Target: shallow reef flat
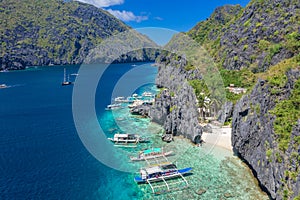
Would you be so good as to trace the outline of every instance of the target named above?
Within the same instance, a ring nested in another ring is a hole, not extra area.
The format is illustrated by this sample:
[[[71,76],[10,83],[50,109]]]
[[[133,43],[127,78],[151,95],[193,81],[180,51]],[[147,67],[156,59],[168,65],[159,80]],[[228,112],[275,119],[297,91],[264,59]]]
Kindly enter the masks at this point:
[[[169,160],[177,164],[178,168],[193,167],[193,174],[186,177],[189,184],[189,188],[172,192],[159,195],[155,195],[151,194],[151,188],[147,185],[141,185],[140,188],[144,192],[144,196],[140,199],[208,199],[212,200],[229,199],[267,200],[269,199],[267,195],[261,191],[256,180],[247,166],[241,161],[230,151],[220,147],[206,143],[199,147],[192,144],[186,139],[180,137],[176,137],[173,143],[169,143],[165,148],[171,149],[175,152],[175,156],[171,156]]]

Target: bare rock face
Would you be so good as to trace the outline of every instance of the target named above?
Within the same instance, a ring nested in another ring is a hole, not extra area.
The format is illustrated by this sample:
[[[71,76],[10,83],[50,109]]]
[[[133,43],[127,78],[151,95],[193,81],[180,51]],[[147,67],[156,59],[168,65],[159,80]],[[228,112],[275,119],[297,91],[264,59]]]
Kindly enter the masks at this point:
[[[227,102],[223,105],[221,110],[218,113],[218,121],[222,123],[223,123],[229,120],[229,118],[233,117],[232,116],[233,110],[233,103],[229,101]]]
[[[266,71],[269,67],[278,63],[282,60],[293,57],[299,50],[291,48],[286,44],[289,40],[287,35],[294,32],[299,34],[299,30],[295,26],[293,19],[293,17],[299,15],[299,1],[279,0],[268,0],[264,1],[251,1],[237,20],[229,25],[228,25],[227,29],[221,37],[219,42],[225,51],[222,53],[225,59],[224,60],[223,66],[228,69],[233,69],[250,68],[254,71]]]
[[[188,84],[187,80],[191,73],[189,70],[189,72],[184,70],[185,62],[183,61],[175,61],[168,58],[162,58],[162,60],[166,59],[170,61],[167,65],[163,64],[167,62],[161,62],[156,82],[158,86],[166,89],[162,89],[161,93],[156,96],[155,101],[155,105],[151,108],[150,112],[150,116],[154,122],[163,125],[164,129],[165,129],[167,134],[171,134],[174,136],[182,135],[187,138],[196,143],[198,143],[201,141],[202,129],[198,122],[198,117],[197,104],[196,97],[194,93],[194,89]]]
[[[269,111],[273,109],[278,102],[278,99],[284,100],[289,98],[294,87],[295,82],[300,78],[300,70],[290,70],[287,74],[288,80],[285,86],[280,93],[272,94],[271,85],[261,79],[254,88],[251,94],[245,96],[235,105],[233,113],[232,132],[232,142],[234,150],[249,166],[253,171],[254,175],[257,177],[262,188],[274,199],[283,199],[286,194],[284,187],[289,188],[289,192],[288,196],[293,197],[297,196],[300,191],[300,173],[295,174],[291,178],[290,172],[297,172],[300,165],[297,155],[300,153],[300,145],[295,145],[295,138],[300,135],[299,131],[300,119],[293,128],[290,139],[289,147],[287,151],[283,152],[279,150],[278,137],[274,132],[274,124],[275,116],[271,115]]]

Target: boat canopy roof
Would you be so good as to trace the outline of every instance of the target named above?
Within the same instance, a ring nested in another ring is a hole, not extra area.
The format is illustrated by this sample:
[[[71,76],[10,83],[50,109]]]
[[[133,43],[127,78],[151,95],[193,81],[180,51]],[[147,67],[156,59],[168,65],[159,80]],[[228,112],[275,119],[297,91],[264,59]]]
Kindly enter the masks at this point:
[[[115,133],[114,138],[126,138],[130,135],[128,134],[116,134]]]
[[[144,154],[159,153],[161,152],[161,148],[155,148],[151,149],[148,149],[143,151]]]
[[[139,137],[137,135],[133,134],[123,134],[117,133],[119,134],[115,134],[114,137],[115,138],[130,138],[128,137],[132,138],[130,137],[136,137],[134,138]]]
[[[170,170],[177,170],[177,168],[175,164],[169,163],[170,164],[160,165],[154,166],[143,169],[143,171],[144,171],[148,174],[153,174],[163,172],[167,170],[167,171]]]
[[[153,166],[155,167],[146,168],[145,170],[147,174],[153,174],[163,172],[162,169],[158,166]]]

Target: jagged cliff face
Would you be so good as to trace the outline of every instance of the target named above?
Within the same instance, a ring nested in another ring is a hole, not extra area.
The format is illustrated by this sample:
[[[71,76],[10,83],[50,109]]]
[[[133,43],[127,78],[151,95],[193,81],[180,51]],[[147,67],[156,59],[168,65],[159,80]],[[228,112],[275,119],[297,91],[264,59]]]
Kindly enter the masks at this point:
[[[286,72],[287,81],[281,90],[274,92],[274,87],[266,81],[260,80],[249,95],[244,96],[235,106],[233,114],[232,131],[232,142],[234,149],[249,165],[258,179],[262,187],[270,194],[273,199],[292,199],[300,194],[300,155],[299,157],[300,149],[299,137],[300,115],[295,122],[288,121],[292,126],[291,132],[286,132],[288,144],[285,144],[283,140],[274,127],[274,121],[278,116],[274,115],[272,111],[276,108],[278,102],[286,100],[290,98],[293,90],[299,90],[299,87],[295,88],[295,84],[300,79],[300,68]],[[282,149],[282,144],[286,145],[286,149]],[[290,113],[292,116],[294,113]],[[298,107],[299,110],[299,102]]]
[[[278,63],[282,60],[292,57],[299,52],[300,46],[293,44],[293,42],[299,41],[300,37],[299,20],[300,22],[300,4],[299,0],[254,0],[247,6],[239,18],[230,24],[220,39],[220,46],[223,51],[220,52],[220,58],[224,59],[222,65],[227,69],[233,69],[250,68],[254,71],[266,71],[269,67]]]
[[[205,45],[208,41],[212,41],[217,40],[222,31],[226,24],[230,22],[232,20],[241,12],[243,8],[239,5],[227,5],[220,7],[216,8],[212,15],[206,20],[204,21],[199,22],[195,27],[188,32],[189,35],[202,45]]]
[[[94,6],[73,1],[65,2],[62,0],[5,0],[0,2],[0,41],[0,67],[11,69],[21,69],[26,66],[39,65],[52,65],[81,64],[90,51],[102,41],[112,35],[129,30],[128,26],[107,12]],[[137,60],[132,56],[126,56],[118,61],[134,61],[139,60],[143,61],[149,59],[153,60],[156,58],[150,56],[144,59],[144,51],[139,51]],[[144,38],[149,42],[148,38]]]
[[[162,125],[166,131],[167,134],[172,134],[173,136],[177,136],[182,135],[187,138],[196,143],[199,143],[201,138],[202,132],[202,128],[198,122],[197,99],[194,93],[194,89],[189,85],[187,81],[197,77],[194,75],[199,73],[192,71],[186,71],[184,68],[187,64],[185,59],[183,58],[176,60],[171,55],[160,57],[159,64],[159,68],[156,83],[160,88],[166,88],[165,90],[163,89],[160,94],[156,96],[155,105],[151,108],[150,112],[150,116],[154,122],[156,122]]]
[[[237,6],[228,6],[216,9],[210,18],[203,22],[201,22],[188,33],[198,41],[208,50],[218,63],[226,69],[234,70],[239,69],[246,68],[250,69],[254,72],[266,71],[271,66],[276,64],[282,60],[293,57],[300,52],[300,23],[300,4],[299,0],[252,0],[246,8],[242,9]]]
[[[260,79],[251,90],[250,94],[244,96],[236,104],[233,111],[232,128],[232,142],[235,152],[250,166],[262,187],[274,199],[300,199],[300,135],[299,131],[300,121],[300,75],[299,71],[300,37],[300,0],[252,0],[245,9],[238,6],[228,6],[217,8],[210,18],[197,24],[188,34],[209,51],[221,70],[250,70],[255,73],[251,75]],[[298,57],[298,60],[291,65],[290,58]],[[275,70],[270,70],[276,64]],[[228,118],[224,115],[219,118]]]

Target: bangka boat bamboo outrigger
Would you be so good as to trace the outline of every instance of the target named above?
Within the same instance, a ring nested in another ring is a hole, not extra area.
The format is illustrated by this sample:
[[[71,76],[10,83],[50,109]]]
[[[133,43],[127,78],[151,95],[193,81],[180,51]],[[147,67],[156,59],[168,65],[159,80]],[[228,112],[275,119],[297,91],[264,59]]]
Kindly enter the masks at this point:
[[[163,164],[140,169],[140,176],[137,176],[134,178],[135,182],[140,183],[138,184],[147,183],[149,184],[151,188],[153,193],[158,194],[162,193],[163,192],[168,192],[174,190],[188,187],[188,183],[186,179],[182,176],[191,172],[192,168],[177,169],[177,165],[170,163],[165,163],[167,164]],[[161,185],[155,186],[152,184],[156,182],[160,182],[164,183]],[[156,191],[157,188],[161,188],[162,187],[166,188],[166,190],[164,190]],[[176,179],[176,181],[174,182],[168,182],[166,181],[171,179]],[[172,186],[177,184],[182,186],[180,188],[178,187],[172,187]]]
[[[135,134],[115,134],[113,138],[107,138],[116,144],[125,145],[131,143],[144,143],[150,141],[146,138],[144,138],[139,135]]]
[[[173,151],[171,151],[163,152],[163,149],[161,148],[152,148],[150,149],[146,149],[142,151],[140,151],[137,157],[130,157],[130,160],[133,161],[143,161],[147,160],[146,161],[150,159],[153,159],[161,157],[168,156],[172,155]]]
[[[111,104],[107,106],[105,110],[114,110],[122,108],[122,105],[120,104]]]

